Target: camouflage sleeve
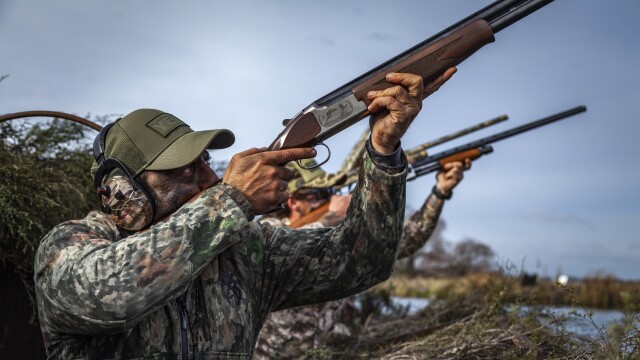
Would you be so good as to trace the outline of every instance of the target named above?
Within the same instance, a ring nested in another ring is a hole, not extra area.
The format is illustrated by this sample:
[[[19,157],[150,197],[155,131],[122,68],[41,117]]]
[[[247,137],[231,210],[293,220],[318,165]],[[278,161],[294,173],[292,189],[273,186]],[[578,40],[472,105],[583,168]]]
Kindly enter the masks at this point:
[[[423,247],[432,234],[437,225],[444,204],[444,200],[438,198],[431,193],[419,211],[413,214],[405,224],[398,254],[398,259],[401,259],[412,256]]]
[[[40,311],[46,311],[46,318],[55,331],[79,334],[109,334],[119,332],[131,327],[142,317],[178,296],[209,262],[218,254],[242,239],[248,222],[245,204],[238,204],[237,191],[226,184],[220,184],[198,195],[169,217],[142,232],[120,239],[116,227],[103,213],[93,212],[85,219],[63,223],[52,230],[43,240],[37,252],[34,271]]]
[[[267,261],[265,266],[263,302],[266,312],[281,309],[342,298],[362,291],[388,278],[392,272],[401,235],[404,214],[406,166],[399,169],[376,165],[367,152],[363,159],[358,187],[354,193],[344,221],[336,228],[305,229],[271,228],[266,224],[262,231],[272,234],[267,239],[266,249]]]
[[[342,216],[338,215],[335,211],[329,211],[323,215],[317,222],[308,225],[312,225],[315,227],[335,227],[339,225],[343,220]]]

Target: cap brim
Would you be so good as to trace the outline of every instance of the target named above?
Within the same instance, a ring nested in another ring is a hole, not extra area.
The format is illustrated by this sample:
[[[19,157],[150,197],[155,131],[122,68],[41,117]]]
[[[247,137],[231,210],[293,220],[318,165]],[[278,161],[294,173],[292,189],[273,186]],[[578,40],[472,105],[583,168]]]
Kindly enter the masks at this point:
[[[347,174],[342,172],[335,173],[337,174],[332,174],[326,173],[321,176],[317,177],[310,181],[303,184],[302,188],[327,188],[332,187],[339,186],[345,183],[347,179]]]
[[[196,131],[185,134],[176,140],[145,168],[147,170],[166,170],[178,168],[188,165],[192,162],[207,149],[222,149],[230,146],[234,143],[235,138],[232,132],[226,129],[215,129],[217,130]]]

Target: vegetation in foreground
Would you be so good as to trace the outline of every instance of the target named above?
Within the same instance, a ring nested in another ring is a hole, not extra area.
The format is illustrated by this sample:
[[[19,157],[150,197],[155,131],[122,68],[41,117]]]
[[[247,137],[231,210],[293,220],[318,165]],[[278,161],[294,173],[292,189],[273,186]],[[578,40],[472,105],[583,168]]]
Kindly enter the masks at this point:
[[[549,316],[542,307],[534,306],[523,298],[512,299],[508,288],[519,283],[517,278],[490,277],[470,291],[436,299],[421,312],[409,315],[402,308],[394,308],[389,299],[389,292],[382,286],[362,297],[360,311],[355,317],[352,337],[333,342],[328,349],[317,349],[306,355],[310,358],[369,358],[400,359],[640,359],[640,315],[637,311],[638,298],[626,298],[624,306],[625,316],[622,321],[605,328],[597,326],[588,312],[584,316],[591,324],[599,335],[594,338],[579,337],[565,329],[569,318]],[[584,308],[584,304],[572,296],[572,289],[561,289],[572,299],[574,307]]]
[[[19,274],[32,301],[33,299],[33,267],[35,252],[40,239],[54,226],[69,219],[83,217],[91,210],[98,208],[98,203],[88,171],[93,160],[87,136],[89,130],[81,125],[58,119],[43,122],[19,121],[0,123],[0,266],[3,271],[11,271]],[[32,322],[37,321],[33,316]]]

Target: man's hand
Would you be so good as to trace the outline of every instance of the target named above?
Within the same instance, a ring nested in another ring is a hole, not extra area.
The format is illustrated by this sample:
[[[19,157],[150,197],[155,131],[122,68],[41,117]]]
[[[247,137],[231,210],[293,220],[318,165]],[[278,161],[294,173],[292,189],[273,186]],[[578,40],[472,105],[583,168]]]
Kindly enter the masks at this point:
[[[223,182],[234,187],[242,193],[248,200],[256,214],[262,214],[267,213],[286,201],[289,197],[287,183],[294,175],[293,171],[283,166],[289,162],[300,159],[313,158],[317,152],[311,148],[297,148],[274,151],[266,151],[266,148],[259,149],[253,148],[234,155],[231,160],[223,176]]]
[[[390,154],[394,152],[399,141],[421,109],[422,105],[422,100],[439,89],[458,69],[454,67],[447,70],[436,79],[428,84],[423,86],[423,78],[417,75],[402,73],[392,73],[387,75],[386,81],[399,85],[379,91],[371,91],[366,95],[371,102],[368,108],[369,112],[373,114],[370,120],[371,134],[371,146],[377,151],[383,154]],[[388,112],[379,112],[386,108]]]
[[[458,184],[462,180],[464,176],[463,172],[467,170],[471,167],[471,160],[467,158],[464,161],[464,163],[460,161],[445,163],[441,170],[436,175],[437,183],[436,185],[442,194],[446,196],[450,194],[450,193]]]

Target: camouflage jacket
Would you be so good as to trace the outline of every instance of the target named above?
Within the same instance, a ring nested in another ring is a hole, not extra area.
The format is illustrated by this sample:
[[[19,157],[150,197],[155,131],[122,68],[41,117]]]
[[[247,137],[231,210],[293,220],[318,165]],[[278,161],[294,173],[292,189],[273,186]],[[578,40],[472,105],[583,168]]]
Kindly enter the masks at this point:
[[[348,304],[349,298],[325,303],[305,306],[271,313],[264,325],[257,343],[254,359],[298,359],[307,357],[314,352],[310,350],[319,350],[330,351],[331,346],[330,342],[342,340],[346,336],[351,335],[347,319],[343,319],[344,309]],[[438,222],[445,201],[438,198],[431,193],[420,210],[414,213],[405,223],[397,258],[401,259],[412,256],[423,247],[432,234]],[[273,224],[280,219],[269,218],[264,220]],[[310,225],[317,227],[317,223],[306,225],[303,229]]]
[[[201,193],[170,216],[146,230],[129,236],[122,235],[107,215],[93,211],[85,219],[66,222],[54,228],[42,241],[36,254],[35,269],[36,294],[42,330],[49,358],[136,359],[176,359],[185,354],[202,359],[231,358],[250,358],[260,329],[270,311],[337,299],[362,291],[388,278],[392,273],[402,229],[406,171],[375,164],[368,152],[364,157],[361,178],[344,222],[336,228],[293,230],[255,222],[250,204],[236,189],[221,183]]]
[[[414,255],[424,246],[433,233],[438,223],[444,203],[444,201],[431,193],[422,206],[420,210],[416,212],[405,222],[400,246],[398,254],[398,259],[403,259]]]

